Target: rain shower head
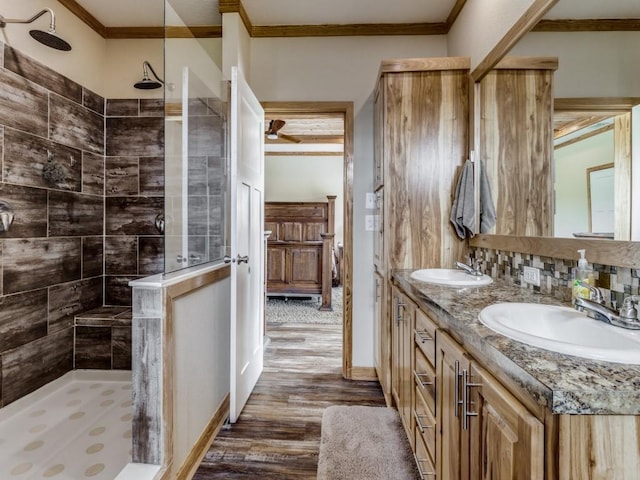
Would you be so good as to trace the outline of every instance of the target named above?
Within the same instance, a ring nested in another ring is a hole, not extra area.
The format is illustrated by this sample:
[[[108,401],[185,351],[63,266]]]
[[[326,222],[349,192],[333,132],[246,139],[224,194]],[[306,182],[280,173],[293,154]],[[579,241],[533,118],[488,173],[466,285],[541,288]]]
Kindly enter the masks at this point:
[[[0,28],[4,28],[8,23],[16,23],[27,24],[33,22],[46,13],[50,13],[51,19],[49,28],[47,32],[40,30],[32,30],[29,32],[32,37],[33,38],[44,45],[58,50],[67,51],[71,50],[71,45],[56,34],[55,25],[55,16],[54,11],[48,8],[42,10],[29,19],[6,19],[0,15]]]
[[[151,65],[148,61],[143,61],[143,79],[139,81],[134,84],[134,88],[146,90],[159,88],[164,85],[164,81],[158,76]],[[149,79],[149,69],[151,72],[156,80]]]

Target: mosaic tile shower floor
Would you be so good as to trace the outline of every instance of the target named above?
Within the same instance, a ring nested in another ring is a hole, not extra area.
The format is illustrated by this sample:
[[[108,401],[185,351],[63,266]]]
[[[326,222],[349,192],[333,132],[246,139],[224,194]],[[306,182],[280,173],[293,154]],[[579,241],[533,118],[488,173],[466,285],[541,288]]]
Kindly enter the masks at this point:
[[[0,478],[4,480],[48,479],[61,480],[77,480],[86,479],[113,480],[124,466],[131,461],[132,442],[131,437],[131,373],[120,371],[86,371],[73,371],[0,410]]]

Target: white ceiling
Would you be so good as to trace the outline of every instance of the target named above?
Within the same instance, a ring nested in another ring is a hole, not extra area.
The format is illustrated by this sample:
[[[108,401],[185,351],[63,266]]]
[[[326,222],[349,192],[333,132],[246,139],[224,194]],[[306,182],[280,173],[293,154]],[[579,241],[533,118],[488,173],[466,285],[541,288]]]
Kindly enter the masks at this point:
[[[241,0],[253,25],[355,24],[362,23],[420,23],[445,22],[456,0],[269,0]],[[75,0],[106,27],[139,26],[159,26],[163,24],[164,12],[164,0]],[[640,0],[561,0],[545,17],[549,19],[611,18],[640,18]],[[168,0],[187,25],[221,25],[221,17],[218,11],[218,0]]]

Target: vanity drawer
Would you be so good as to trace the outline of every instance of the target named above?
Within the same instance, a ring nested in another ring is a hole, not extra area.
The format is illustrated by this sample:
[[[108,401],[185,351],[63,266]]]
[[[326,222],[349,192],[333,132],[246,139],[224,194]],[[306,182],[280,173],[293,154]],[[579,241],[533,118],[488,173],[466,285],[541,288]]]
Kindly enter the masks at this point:
[[[431,410],[425,401],[424,397],[420,391],[420,387],[416,386],[414,418],[415,428],[415,436],[416,438],[415,445],[418,445],[418,437],[422,437],[431,458],[435,458],[436,450],[436,421]]]
[[[425,313],[423,313],[420,309],[416,310],[414,336],[414,340],[416,344],[424,354],[432,366],[435,366],[435,353],[436,349],[435,344],[435,338],[437,326]]]
[[[436,413],[436,393],[435,389],[436,381],[436,376],[434,368],[428,361],[421,349],[416,347],[415,350],[415,365],[413,375],[416,388],[423,396],[426,403],[432,412]]]
[[[420,478],[425,480],[430,479],[436,479],[436,470],[432,459],[429,454],[422,437],[418,436],[417,435],[415,449],[415,458],[420,474]]]

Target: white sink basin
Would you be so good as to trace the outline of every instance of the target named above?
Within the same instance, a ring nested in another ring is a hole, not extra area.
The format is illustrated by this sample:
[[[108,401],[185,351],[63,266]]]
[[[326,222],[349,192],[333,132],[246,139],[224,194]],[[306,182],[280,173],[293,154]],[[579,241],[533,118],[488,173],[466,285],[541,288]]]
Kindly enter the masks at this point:
[[[432,268],[417,270],[411,273],[411,278],[421,281],[434,284],[463,287],[474,286],[481,286],[491,284],[493,281],[491,277],[486,275],[476,277],[457,269],[447,269]]]
[[[496,332],[524,343],[552,351],[582,357],[619,363],[640,364],[640,331],[627,330],[606,324],[588,317],[584,314],[571,308],[547,305],[523,303],[498,303],[485,308],[479,314],[479,321]]]

